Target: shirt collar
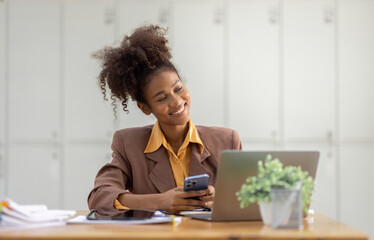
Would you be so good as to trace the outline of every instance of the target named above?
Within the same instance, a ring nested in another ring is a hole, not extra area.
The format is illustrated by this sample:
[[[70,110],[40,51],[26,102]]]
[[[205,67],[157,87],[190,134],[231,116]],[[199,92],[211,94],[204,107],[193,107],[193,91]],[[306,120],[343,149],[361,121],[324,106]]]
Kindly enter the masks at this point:
[[[166,147],[167,142],[158,121],[156,121],[153,128],[147,145],[144,151],[144,153],[149,153],[157,151],[164,143],[164,147]],[[195,126],[191,120],[189,120],[189,129],[186,135],[184,142],[185,143],[190,143],[190,142],[199,144],[200,152],[202,154],[204,150],[204,146],[198,134],[197,130]]]

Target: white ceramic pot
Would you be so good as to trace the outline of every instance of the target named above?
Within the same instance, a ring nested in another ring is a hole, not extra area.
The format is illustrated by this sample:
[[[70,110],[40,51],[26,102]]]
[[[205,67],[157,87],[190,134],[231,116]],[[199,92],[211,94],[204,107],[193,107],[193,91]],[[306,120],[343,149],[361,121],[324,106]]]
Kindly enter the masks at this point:
[[[267,203],[263,202],[261,203],[259,203],[260,213],[263,221],[265,225],[269,225],[270,226],[272,222],[271,221],[271,203]]]

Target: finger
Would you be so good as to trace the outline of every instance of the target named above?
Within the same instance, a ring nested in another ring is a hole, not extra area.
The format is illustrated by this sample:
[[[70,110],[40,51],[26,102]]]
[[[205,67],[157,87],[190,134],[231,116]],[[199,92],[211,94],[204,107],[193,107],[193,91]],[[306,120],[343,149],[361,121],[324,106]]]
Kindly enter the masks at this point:
[[[215,191],[215,188],[213,186],[209,185],[205,192],[206,192],[206,195],[214,195]]]
[[[200,200],[194,199],[184,199],[182,203],[181,201],[181,205],[190,206],[194,206],[199,207],[203,206],[204,202]]]
[[[203,202],[203,207],[208,208],[213,208],[213,201],[209,201],[207,202]]]
[[[204,190],[204,196],[206,196],[213,195],[214,197],[215,191],[215,190],[213,186],[209,186],[208,188]]]
[[[198,191],[187,191],[182,193],[184,194],[181,194],[183,198],[196,197],[198,197],[206,195],[206,191],[204,190],[200,190]]]
[[[212,195],[207,195],[209,196],[204,196],[200,197],[200,200],[204,202],[214,201],[212,200],[214,200],[214,196]]]

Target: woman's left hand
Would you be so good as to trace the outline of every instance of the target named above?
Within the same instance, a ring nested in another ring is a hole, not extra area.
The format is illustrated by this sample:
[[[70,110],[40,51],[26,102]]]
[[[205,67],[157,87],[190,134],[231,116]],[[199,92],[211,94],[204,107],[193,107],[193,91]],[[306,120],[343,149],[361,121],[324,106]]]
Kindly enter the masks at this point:
[[[206,195],[205,195],[201,197],[200,196],[200,200],[204,202],[203,204],[205,208],[211,208],[213,207],[213,203],[215,194],[215,188],[213,186],[209,185],[207,189],[204,191],[206,191]]]

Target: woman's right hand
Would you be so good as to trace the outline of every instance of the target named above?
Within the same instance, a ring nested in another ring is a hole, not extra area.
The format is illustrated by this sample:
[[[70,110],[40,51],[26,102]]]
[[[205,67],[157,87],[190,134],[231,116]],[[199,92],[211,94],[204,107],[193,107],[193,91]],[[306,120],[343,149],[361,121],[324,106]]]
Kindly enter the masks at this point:
[[[206,190],[192,191],[185,192],[182,187],[177,187],[159,195],[158,208],[156,209],[167,211],[173,213],[177,213],[181,211],[187,211],[196,209],[204,207],[204,202],[200,200],[192,199],[185,199],[191,197],[201,197],[207,195]]]

